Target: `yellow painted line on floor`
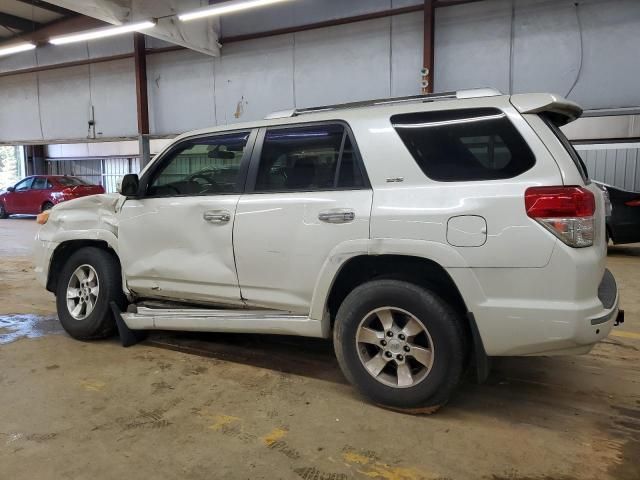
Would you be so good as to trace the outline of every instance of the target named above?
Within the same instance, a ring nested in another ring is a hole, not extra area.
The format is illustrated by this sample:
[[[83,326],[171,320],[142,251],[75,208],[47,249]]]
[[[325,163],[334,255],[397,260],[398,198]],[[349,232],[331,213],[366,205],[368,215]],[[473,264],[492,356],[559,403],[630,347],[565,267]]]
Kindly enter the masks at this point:
[[[276,428],[268,434],[262,438],[263,442],[268,446],[273,446],[284,437],[287,435],[288,431],[282,428]]]
[[[640,340],[640,333],[625,331],[624,331],[617,330],[610,333],[611,336],[626,338],[628,338]]]

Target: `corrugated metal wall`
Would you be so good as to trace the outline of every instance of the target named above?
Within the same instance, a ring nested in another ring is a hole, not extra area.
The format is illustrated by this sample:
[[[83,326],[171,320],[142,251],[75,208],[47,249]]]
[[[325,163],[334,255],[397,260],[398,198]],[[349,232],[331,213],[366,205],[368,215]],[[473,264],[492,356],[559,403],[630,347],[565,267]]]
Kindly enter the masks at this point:
[[[131,156],[132,157],[98,158],[46,159],[47,173],[53,175],[67,175],[79,177],[92,184],[102,185],[108,193],[116,192],[118,182],[125,174],[132,173],[138,173],[140,169],[140,164],[139,157]]]
[[[620,143],[614,144],[577,145],[576,149],[586,165],[590,178],[613,186],[632,191],[640,191],[640,143]]]

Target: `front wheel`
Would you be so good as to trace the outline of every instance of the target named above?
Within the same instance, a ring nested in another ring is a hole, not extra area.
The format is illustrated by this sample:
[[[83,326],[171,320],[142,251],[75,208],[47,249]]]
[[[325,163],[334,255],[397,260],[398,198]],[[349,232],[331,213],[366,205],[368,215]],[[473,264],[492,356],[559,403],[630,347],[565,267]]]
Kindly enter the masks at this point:
[[[42,207],[42,212],[44,212],[53,208],[54,204],[51,202],[45,202]]]
[[[4,219],[8,218],[10,214],[6,211],[6,208],[3,203],[0,203],[0,219]]]
[[[119,264],[114,255],[105,250],[93,247],[85,247],[72,254],[63,267],[58,280],[56,291],[56,300],[58,316],[63,327],[72,337],[83,340],[105,338],[115,334],[116,326],[110,307],[110,302],[115,301],[122,309],[124,302]]]
[[[432,413],[446,403],[460,380],[464,365],[464,331],[458,314],[445,302],[433,292],[411,283],[395,280],[376,280],[359,286],[350,293],[339,308],[334,329],[334,346],[341,369],[350,382],[364,395],[377,403],[388,407],[425,413]]]

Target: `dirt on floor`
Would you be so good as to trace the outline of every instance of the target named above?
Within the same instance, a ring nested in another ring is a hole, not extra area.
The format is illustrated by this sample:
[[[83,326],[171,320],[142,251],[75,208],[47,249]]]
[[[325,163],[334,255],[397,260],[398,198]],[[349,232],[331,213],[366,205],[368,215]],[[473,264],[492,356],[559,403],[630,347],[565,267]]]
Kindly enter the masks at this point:
[[[0,478],[21,479],[151,478],[166,479],[272,479],[339,480],[349,478],[399,480],[438,479],[540,480],[605,479],[640,480],[640,261],[640,246],[610,248],[609,265],[619,283],[627,321],[588,355],[576,357],[496,358],[489,381],[482,386],[466,380],[451,403],[434,416],[414,416],[388,411],[365,402],[346,382],[339,371],[329,342],[299,338],[246,335],[153,333],[144,343],[124,349],[116,339],[88,343],[73,340],[62,331],[56,318],[54,297],[36,284],[28,255],[37,228],[32,219],[0,220],[0,405]]]

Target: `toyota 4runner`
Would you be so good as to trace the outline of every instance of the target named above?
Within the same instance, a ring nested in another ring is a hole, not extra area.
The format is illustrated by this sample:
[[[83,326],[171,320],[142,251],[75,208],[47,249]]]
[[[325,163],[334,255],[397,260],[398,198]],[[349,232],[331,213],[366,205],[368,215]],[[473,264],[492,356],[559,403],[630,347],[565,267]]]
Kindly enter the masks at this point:
[[[503,95],[489,88],[384,100],[273,113],[262,121],[200,130],[179,136],[138,174],[123,178],[119,194],[97,195],[66,202],[41,215],[36,244],[36,270],[39,281],[56,296],[59,319],[69,335],[81,339],[101,338],[120,330],[178,330],[280,334],[333,338],[337,358],[346,377],[367,397],[390,408],[434,410],[447,401],[468,365],[474,365],[480,377],[486,375],[488,356],[586,354],[621,318],[615,280],[605,267],[606,254],[604,201],[601,190],[589,181],[585,167],[558,127],[581,116],[580,106],[552,94]]]

